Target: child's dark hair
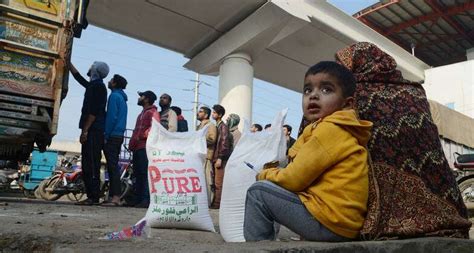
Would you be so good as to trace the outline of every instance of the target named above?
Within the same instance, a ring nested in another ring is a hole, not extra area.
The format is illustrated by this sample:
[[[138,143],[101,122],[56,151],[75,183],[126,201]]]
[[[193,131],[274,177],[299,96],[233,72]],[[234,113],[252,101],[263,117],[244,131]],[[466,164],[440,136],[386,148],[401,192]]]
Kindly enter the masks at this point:
[[[321,61],[308,69],[305,75],[305,79],[309,75],[315,75],[319,73],[325,73],[333,76],[338,79],[341,86],[343,92],[343,96],[347,98],[354,95],[356,87],[356,81],[352,73],[345,67],[335,62],[331,61]]]

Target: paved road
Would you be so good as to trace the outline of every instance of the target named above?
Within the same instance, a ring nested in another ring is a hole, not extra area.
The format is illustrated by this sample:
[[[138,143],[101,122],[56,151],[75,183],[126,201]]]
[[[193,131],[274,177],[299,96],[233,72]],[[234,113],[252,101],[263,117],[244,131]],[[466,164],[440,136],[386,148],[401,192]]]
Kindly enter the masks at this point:
[[[226,252],[259,251],[281,252],[285,251],[300,252],[306,251],[319,252],[327,251],[336,252],[404,252],[474,252],[474,240],[461,240],[438,238],[429,238],[410,240],[383,242],[320,243],[312,242],[297,242],[290,239],[295,234],[282,227],[279,242],[239,243],[225,243],[219,234],[207,232],[169,229],[152,229],[151,238],[145,239],[121,241],[105,241],[97,239],[108,233],[133,224],[144,216],[146,209],[118,207],[78,207],[67,201],[50,202],[13,197],[0,197],[0,248],[6,252],[11,251],[30,251],[34,250],[68,252],[89,252],[93,251],[126,252],[134,251],[145,252]],[[217,228],[218,212],[211,209],[211,216]]]

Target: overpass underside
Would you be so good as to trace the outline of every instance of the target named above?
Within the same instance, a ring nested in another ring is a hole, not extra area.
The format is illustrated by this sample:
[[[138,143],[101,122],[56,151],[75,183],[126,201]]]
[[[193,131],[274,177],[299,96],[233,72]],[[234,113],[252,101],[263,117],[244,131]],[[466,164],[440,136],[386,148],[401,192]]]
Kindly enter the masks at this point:
[[[253,81],[254,77],[301,93],[304,74],[308,67],[322,60],[333,60],[336,51],[355,42],[368,41],[376,44],[395,58],[399,68],[407,79],[421,82],[424,78],[424,70],[429,67],[424,63],[367,26],[324,1],[316,0],[276,0],[272,1],[256,0],[188,0],[184,1],[166,0],[98,0],[91,1],[88,12],[89,21],[97,26],[181,53],[190,60],[186,63],[185,67],[201,74],[219,76],[219,101],[230,113],[234,113],[251,120],[252,110]]]

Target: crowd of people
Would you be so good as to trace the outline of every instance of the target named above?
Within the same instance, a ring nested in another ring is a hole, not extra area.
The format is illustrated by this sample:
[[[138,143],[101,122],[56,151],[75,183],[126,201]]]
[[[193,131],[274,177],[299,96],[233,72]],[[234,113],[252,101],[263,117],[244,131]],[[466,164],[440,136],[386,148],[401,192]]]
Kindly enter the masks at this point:
[[[107,100],[107,92],[103,80],[108,74],[109,68],[105,62],[94,62],[87,74],[90,80],[89,82],[81,75],[73,65],[69,64],[73,77],[85,88],[85,92],[80,123],[81,134],[80,141],[82,145],[82,168],[84,172],[87,199],[77,203],[81,205],[91,205],[118,206],[122,204],[120,197],[120,179],[118,162],[125,134],[128,110],[127,104],[128,98],[124,91],[127,85],[127,80],[116,73],[107,84],[111,92]],[[157,118],[162,126],[170,132],[188,132],[188,123],[182,114],[181,108],[177,106],[172,106],[172,97],[164,92],[159,98],[159,110],[155,103],[158,97],[152,90],[138,92],[138,98],[137,105],[143,108],[137,117],[135,125],[128,147],[132,154],[134,169],[134,192],[135,200],[125,205],[137,207],[148,208],[150,201],[147,176],[148,160],[146,152],[146,142],[151,126],[153,117]],[[234,113],[229,114],[225,122],[223,121],[226,111],[222,105],[216,104],[211,108],[202,105],[197,114],[197,119],[200,123],[195,130],[199,130],[209,125],[206,139],[208,151],[205,164],[206,182],[208,190],[210,208],[219,209],[226,164],[234,148],[240,140],[241,133],[238,127],[240,123],[240,116]],[[98,191],[102,149],[106,159],[110,185],[109,194],[110,198],[100,203]],[[283,130],[288,143],[288,149],[294,144],[295,139],[291,137],[291,126],[285,125]],[[260,124],[252,124],[251,132],[263,131]]]
[[[256,177],[257,181],[247,191],[245,207],[244,236],[247,241],[276,240],[276,224],[283,224],[306,240],[337,242],[364,239],[399,238],[426,236],[445,236],[467,238],[471,223],[467,218],[467,211],[454,178],[442,150],[436,127],[432,121],[426,96],[421,84],[404,80],[393,58],[371,43],[361,42],[338,51],[334,61],[321,62],[309,68],[304,77],[302,102],[303,116],[296,140],[291,137],[292,128],[286,124],[283,129],[287,142],[288,165],[282,168],[270,162]],[[80,203],[90,205],[99,203],[97,195],[101,148],[105,150],[109,170],[114,170],[125,126],[127,96],[122,92],[127,82],[122,76],[114,75],[108,86],[112,91],[107,104],[107,91],[102,80],[109,74],[106,63],[94,62],[88,74],[90,81],[85,81],[71,64],[71,72],[78,82],[86,88],[80,123],[84,174],[88,199]],[[226,165],[234,147],[240,140],[239,115],[231,114],[223,121],[226,111],[222,105],[217,104],[211,108],[202,106],[196,116],[200,122],[198,129],[208,126],[207,141],[208,150],[205,167],[210,193],[214,193],[209,204],[211,208],[219,208]],[[159,114],[160,123],[170,131],[179,131],[185,124],[179,110],[171,108],[171,97],[167,94],[160,95],[160,112],[154,104],[157,97],[151,90],[139,94],[138,103],[144,110],[139,114],[130,144],[133,154],[137,180],[137,206],[148,207],[149,201],[146,179],[147,162],[145,144],[152,118]],[[264,125],[252,124],[251,132],[264,131],[272,128],[271,124]],[[116,188],[111,186],[112,203],[118,203]]]

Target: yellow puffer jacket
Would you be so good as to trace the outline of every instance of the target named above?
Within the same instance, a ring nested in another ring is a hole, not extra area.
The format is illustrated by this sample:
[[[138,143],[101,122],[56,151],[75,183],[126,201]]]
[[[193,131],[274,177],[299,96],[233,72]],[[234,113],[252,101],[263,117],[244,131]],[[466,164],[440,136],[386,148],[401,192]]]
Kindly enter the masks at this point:
[[[285,169],[273,168],[262,171],[258,176],[258,180],[268,180],[290,191],[295,192],[308,210],[317,220],[334,233],[349,238],[356,238],[363,224],[367,210],[368,188],[368,152],[365,148],[369,139],[372,126],[371,122],[358,119],[354,110],[342,110],[334,113],[306,127],[289,152],[292,161]]]

